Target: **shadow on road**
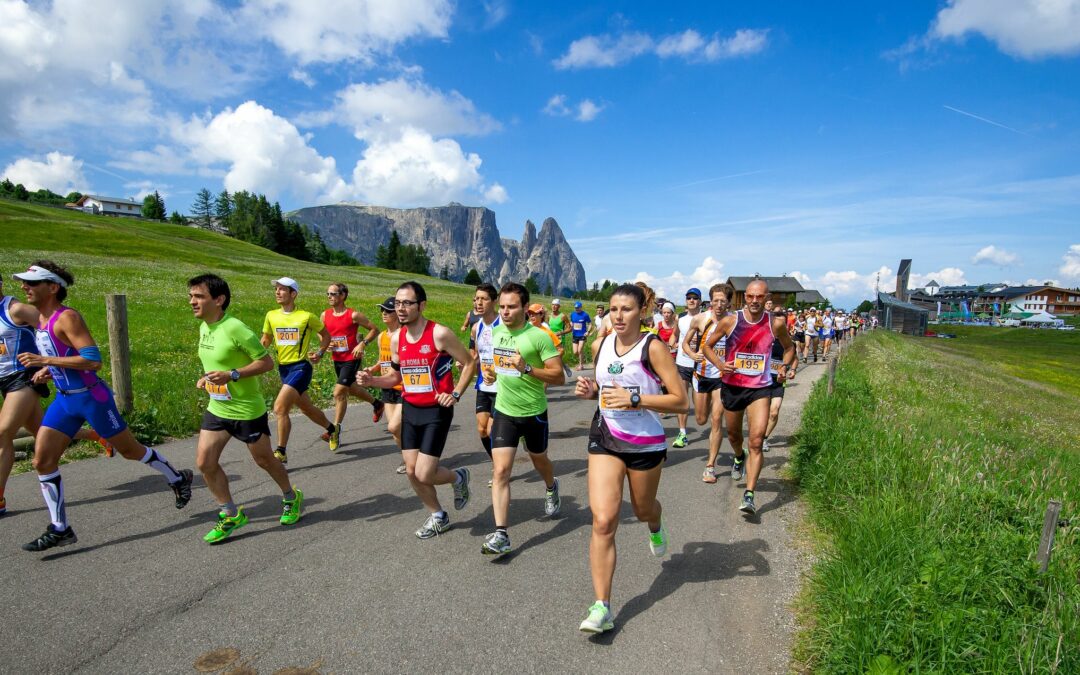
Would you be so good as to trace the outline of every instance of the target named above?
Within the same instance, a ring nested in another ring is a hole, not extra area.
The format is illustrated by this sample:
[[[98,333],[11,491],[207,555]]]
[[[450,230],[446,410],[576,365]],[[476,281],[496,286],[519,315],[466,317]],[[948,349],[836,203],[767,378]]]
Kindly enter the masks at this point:
[[[599,644],[611,644],[622,628],[637,616],[648,610],[657,602],[673,594],[682,586],[689,583],[703,583],[733,578],[737,576],[764,576],[770,573],[769,561],[762,554],[769,549],[767,542],[761,538],[727,544],[715,542],[688,542],[680,553],[676,553],[663,562],[661,571],[654,580],[649,590],[629,600],[615,616],[616,624],[614,629],[589,639]]]

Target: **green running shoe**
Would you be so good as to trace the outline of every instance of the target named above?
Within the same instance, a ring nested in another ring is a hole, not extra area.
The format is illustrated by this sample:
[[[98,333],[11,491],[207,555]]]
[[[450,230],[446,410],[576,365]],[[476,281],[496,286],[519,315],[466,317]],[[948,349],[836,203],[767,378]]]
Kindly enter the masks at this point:
[[[249,522],[248,517],[243,513],[242,508],[237,508],[237,515],[232,517],[228,516],[223,513],[219,513],[217,525],[203,537],[204,541],[210,544],[219,543],[228,537],[237,529],[245,525]]]
[[[293,489],[296,495],[294,499],[290,500],[283,499],[283,513],[280,519],[281,525],[293,525],[300,519],[303,496],[302,491],[294,486]]]
[[[688,440],[686,435],[684,432],[680,432],[674,440],[672,444],[673,447],[679,449],[686,447]]]
[[[614,628],[613,618],[609,608],[604,605],[602,601],[596,601],[589,609],[589,613],[585,620],[581,623],[579,628],[582,632],[595,634],[610,630]]]
[[[656,532],[649,532],[649,544],[652,554],[657,557],[662,557],[667,553],[668,537],[663,518],[661,518],[660,529]]]
[[[341,425],[339,424],[335,424],[334,432],[328,433],[328,438],[329,448],[332,452],[336,452],[339,446],[340,441]]]

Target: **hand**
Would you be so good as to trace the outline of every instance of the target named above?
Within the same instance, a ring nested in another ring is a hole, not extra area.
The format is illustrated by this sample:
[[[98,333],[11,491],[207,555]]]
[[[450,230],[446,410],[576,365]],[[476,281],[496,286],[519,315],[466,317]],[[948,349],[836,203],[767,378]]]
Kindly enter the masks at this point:
[[[373,377],[371,373],[365,370],[358,370],[356,377],[356,383],[361,386],[369,386],[371,381]]]
[[[575,388],[575,395],[579,398],[588,400],[595,398],[597,386],[594,380],[583,376],[578,376]]]
[[[361,340],[357,345],[352,351],[352,357],[357,360],[362,359],[366,345]]]
[[[196,389],[204,390],[205,388],[206,382],[206,378],[204,377],[200,377],[202,378],[199,378],[196,384]]]
[[[227,384],[231,379],[231,373],[226,371],[209,371],[203,378],[208,382],[216,385]]]
[[[702,363],[705,359],[704,353],[700,352],[696,352],[691,355],[694,361],[698,363]]]
[[[612,386],[605,388],[602,392],[604,407],[611,409],[631,409],[631,392],[617,383]]]
[[[456,404],[457,400],[452,394],[448,393],[439,393],[436,398],[438,404],[443,407],[452,407]]]
[[[520,372],[523,373],[525,372],[525,368],[527,364],[520,354],[516,354],[508,360],[512,366]]]
[[[785,368],[785,380],[792,380],[796,377],[797,369],[794,367]]]
[[[18,353],[17,357],[18,361],[25,367],[39,367],[46,366],[46,358],[38,354],[28,352]]]
[[[734,366],[732,362],[722,361],[718,369],[722,376],[728,374],[735,372],[736,368]]]
[[[321,359],[323,355],[323,352],[317,350],[309,353],[309,358],[313,364],[318,363]]]
[[[490,385],[496,381],[496,375],[493,365],[483,364],[481,367],[482,379],[485,384]]]
[[[30,380],[34,384],[42,384],[53,378],[51,372],[46,368],[42,368],[34,373]]]

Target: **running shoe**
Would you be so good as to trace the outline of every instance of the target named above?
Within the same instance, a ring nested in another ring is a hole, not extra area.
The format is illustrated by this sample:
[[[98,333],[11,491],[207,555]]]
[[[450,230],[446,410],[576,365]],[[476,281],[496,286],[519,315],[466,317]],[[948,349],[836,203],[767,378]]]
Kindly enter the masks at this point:
[[[218,521],[214,528],[203,537],[204,541],[210,544],[218,543],[228,537],[237,529],[245,525],[249,522],[248,517],[243,513],[242,508],[238,507],[236,516],[229,516],[224,513],[218,513]]]
[[[4,497],[0,497],[0,516],[2,516],[7,513],[6,512],[6,498]]]
[[[765,452],[769,452],[770,450],[769,440],[766,438],[764,439],[763,440],[762,451]]]
[[[469,487],[470,475],[469,469],[465,468],[459,468],[454,470],[462,480],[453,484],[454,502],[454,506],[455,510],[461,510],[467,505],[470,499],[470,491]]]
[[[717,482],[717,478],[715,472],[715,467],[713,466],[707,465],[703,472],[702,479],[704,482],[712,484]]]
[[[486,537],[481,549],[482,554],[486,555],[501,556],[511,551],[511,545],[508,535],[504,532],[497,530]]]
[[[89,431],[90,436],[90,440],[100,445],[104,450],[106,457],[110,458],[114,456],[115,452],[115,448],[95,431],[91,428]]]
[[[373,423],[377,423],[381,420],[384,415],[385,411],[385,405],[383,401],[379,400],[375,400],[373,403],[373,411],[372,415]]]
[[[185,507],[191,499],[192,493],[193,472],[189,469],[184,469],[179,472],[181,477],[180,480],[170,484],[175,496],[175,508],[180,509]]]
[[[742,460],[736,457],[733,462],[731,474],[733,481],[740,481],[744,477],[745,471],[745,462]]]
[[[688,440],[685,432],[680,432],[674,440],[672,446],[679,449],[686,447]]]
[[[656,532],[649,531],[649,544],[652,554],[657,557],[662,557],[667,553],[668,536],[663,518],[661,520],[660,529]]]
[[[448,515],[440,519],[433,514],[431,514],[421,527],[414,534],[421,539],[428,539],[445,532],[450,529],[450,521]]]
[[[58,531],[50,522],[45,533],[33,541],[23,545],[22,547],[24,551],[39,552],[55,547],[69,545],[78,542],[73,529],[69,525],[64,531]]]
[[[324,431],[320,436],[320,439],[325,442],[329,442],[331,436],[329,432]]]
[[[614,628],[613,618],[610,610],[602,601],[597,601],[588,609],[588,615],[584,621],[580,624],[579,630],[586,633],[596,634],[609,630]]]
[[[401,474],[403,475],[407,473],[407,468],[404,462],[403,462],[397,467],[396,472],[397,474]]]
[[[332,452],[336,452],[339,447],[340,442],[341,424],[335,424],[334,432],[328,432],[328,438],[329,448]]]
[[[559,481],[556,477],[552,489],[546,490],[545,495],[544,510],[546,516],[553,517],[559,513],[561,506],[561,502],[559,486]]]
[[[749,515],[755,514],[757,510],[754,499],[754,493],[750,490],[745,491],[740,505],[739,510]]]
[[[276,458],[283,464],[287,464],[288,459],[286,450],[275,449],[273,453],[275,458]]]
[[[283,525],[293,525],[300,519],[303,499],[303,492],[298,488],[293,485],[293,490],[295,494],[295,498],[291,500],[285,499],[282,500],[283,506],[283,512],[279,522]]]

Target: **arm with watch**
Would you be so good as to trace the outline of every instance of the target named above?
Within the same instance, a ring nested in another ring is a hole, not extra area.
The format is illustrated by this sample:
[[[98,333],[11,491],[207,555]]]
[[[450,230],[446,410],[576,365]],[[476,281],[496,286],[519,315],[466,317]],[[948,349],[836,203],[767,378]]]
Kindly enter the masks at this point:
[[[227,384],[229,382],[234,382],[246,377],[255,377],[274,369],[274,363],[272,358],[268,353],[243,367],[229,371],[209,371],[199,381],[196,386],[201,389],[205,387],[206,382],[217,385]]]

